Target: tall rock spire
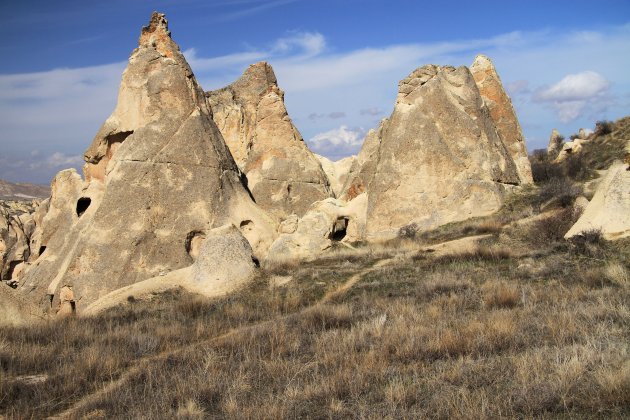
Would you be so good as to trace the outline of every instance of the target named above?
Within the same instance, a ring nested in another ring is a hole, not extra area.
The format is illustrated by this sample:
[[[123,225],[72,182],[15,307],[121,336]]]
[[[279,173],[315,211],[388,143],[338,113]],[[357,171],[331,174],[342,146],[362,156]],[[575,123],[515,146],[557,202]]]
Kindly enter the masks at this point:
[[[524,138],[521,128],[510,99],[504,89],[501,81],[492,61],[486,55],[477,55],[470,69],[484,102],[490,111],[490,115],[496,126],[499,136],[509,152],[516,165],[521,183],[528,184],[533,182],[531,169]]]
[[[86,153],[85,183],[75,173],[72,189],[56,188],[62,199],[53,192],[52,202],[60,202],[70,208],[51,208],[52,214],[63,212],[64,228],[55,234],[44,234],[46,251],[23,278],[23,293],[38,294],[42,301],[48,302],[47,294],[52,297],[53,308],[58,307],[60,301],[71,296],[79,311],[101,296],[121,287],[190,265],[194,261],[196,244],[213,228],[230,223],[238,227],[261,258],[275,235],[275,226],[271,219],[253,202],[227,146],[213,121],[203,92],[178,46],[171,38],[164,14],[154,13],[149,24],[142,30],[138,48],[134,50],[122,78],[116,108],[100,129]],[[54,224],[45,224],[44,230],[54,230]]]

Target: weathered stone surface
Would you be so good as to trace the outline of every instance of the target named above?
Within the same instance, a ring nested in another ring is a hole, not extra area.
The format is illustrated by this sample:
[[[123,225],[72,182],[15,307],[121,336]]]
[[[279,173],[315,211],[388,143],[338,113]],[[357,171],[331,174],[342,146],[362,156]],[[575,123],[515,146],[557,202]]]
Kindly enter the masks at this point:
[[[25,273],[20,290],[38,300],[42,307],[52,307],[47,295],[53,296],[52,311],[64,310],[65,302],[72,304],[78,312],[100,297],[116,289],[165,273],[192,265],[195,247],[212,228],[229,223],[236,224],[262,259],[275,236],[276,225],[251,199],[240,173],[212,118],[204,95],[183,55],[171,38],[164,15],[155,12],[148,27],[142,30],[138,47],[132,54],[123,76],[116,108],[100,130],[86,153],[85,182],[73,171],[62,172],[54,184],[49,212],[44,219],[41,241],[46,250]],[[72,290],[73,303],[69,299],[68,288]]]
[[[478,55],[470,68],[471,72],[486,106],[490,110],[490,115],[497,129],[498,134],[516,165],[521,184],[533,183],[531,168],[523,134],[511,101],[504,89],[498,74],[491,60],[483,55]]]
[[[583,214],[567,233],[564,238],[569,238],[579,235],[585,231],[600,229],[605,239],[614,240],[630,236],[630,172],[625,164],[618,162],[610,167],[604,178],[600,183],[595,194],[586,207]]]
[[[563,147],[564,137],[559,133],[557,129],[554,128],[551,133],[547,148],[547,153],[552,156],[557,156],[560,151],[561,151]]]
[[[299,220],[295,229],[288,229],[277,238],[270,249],[267,261],[277,261],[314,258],[333,245],[333,241],[345,241],[350,242],[358,240],[362,237],[365,229],[365,218],[367,202],[367,197],[364,193],[347,203],[342,200],[331,198],[314,203],[307,213]]]
[[[583,147],[583,143],[588,140],[579,139],[578,137],[573,140],[562,144],[562,147],[555,160],[557,162],[561,162],[568,158],[571,155],[580,153]]]
[[[115,306],[127,303],[131,296],[134,300],[141,300],[169,290],[181,288],[210,297],[220,296],[231,292],[241,287],[253,278],[257,269],[255,258],[249,243],[237,228],[230,224],[213,229],[209,231],[207,237],[201,241],[199,251],[194,263],[190,266],[153,277],[113,291],[102,297],[86,308],[85,314],[95,314]]]
[[[368,197],[366,229],[366,239],[388,238],[396,235],[400,227],[414,222],[422,229],[429,229],[451,222],[494,213],[502,204],[505,193],[521,183],[517,167],[498,134],[494,123],[469,70],[465,67],[458,68],[429,65],[417,69],[399,84],[399,92],[394,111],[389,119],[384,120],[379,128],[369,133],[341,196],[350,200],[365,190]]]
[[[34,315],[37,311],[33,306],[15,291],[6,285],[1,283],[0,284],[0,326],[4,326],[9,325],[13,326],[18,325],[22,325],[39,318]]]
[[[214,119],[241,170],[246,174],[248,185],[257,204],[282,219],[293,213],[303,215],[312,203],[332,196],[327,177],[316,157],[309,150],[288,115],[284,102],[284,93],[278,86],[273,70],[269,64],[262,62],[250,66],[239,80],[222,89],[206,93],[208,103],[212,110]]]
[[[356,156],[350,156],[334,162],[323,156],[315,154],[316,157],[320,162],[325,173],[328,178],[329,184],[336,198],[340,196],[351,169],[357,158]]]
[[[40,202],[36,201],[0,201],[0,278],[12,286],[16,286],[24,269],[26,262],[35,257],[37,252],[32,245],[37,221],[36,217],[37,211],[40,206]]]

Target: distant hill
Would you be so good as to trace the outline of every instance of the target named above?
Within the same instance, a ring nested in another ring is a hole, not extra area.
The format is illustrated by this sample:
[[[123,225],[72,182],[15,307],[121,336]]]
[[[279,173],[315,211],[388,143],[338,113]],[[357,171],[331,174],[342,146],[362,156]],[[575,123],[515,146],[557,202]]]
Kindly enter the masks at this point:
[[[42,198],[46,198],[50,196],[50,187],[45,185],[39,185],[27,183],[13,183],[0,179],[0,199],[5,200],[26,200]]]

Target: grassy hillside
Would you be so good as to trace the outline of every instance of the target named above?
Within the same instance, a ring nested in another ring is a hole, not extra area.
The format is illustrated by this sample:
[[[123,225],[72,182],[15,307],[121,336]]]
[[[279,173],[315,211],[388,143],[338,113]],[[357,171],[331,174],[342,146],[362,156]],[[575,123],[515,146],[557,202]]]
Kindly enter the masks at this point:
[[[68,319],[22,328],[0,328],[0,414],[10,418],[54,416],[98,418],[274,418],[291,417],[436,418],[539,417],[630,417],[630,241],[604,243],[596,233],[575,244],[561,241],[562,231],[570,225],[573,210],[569,207],[534,216],[527,222],[511,223],[528,210],[534,214],[539,192],[531,191],[515,200],[498,216],[455,225],[411,239],[400,239],[384,246],[345,251],[308,263],[267,268],[249,287],[224,299],[208,300],[181,292],[156,296],[150,301],[137,301],[131,296],[125,305],[93,318]],[[473,251],[432,253],[433,243],[481,232],[488,234]]]

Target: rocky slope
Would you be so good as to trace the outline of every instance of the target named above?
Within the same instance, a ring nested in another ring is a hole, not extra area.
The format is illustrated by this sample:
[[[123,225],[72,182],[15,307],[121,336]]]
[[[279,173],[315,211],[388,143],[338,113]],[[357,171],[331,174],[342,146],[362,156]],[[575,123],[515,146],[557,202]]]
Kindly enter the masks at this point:
[[[0,200],[23,200],[44,199],[50,196],[50,187],[48,186],[25,183],[12,183],[0,179]]]

